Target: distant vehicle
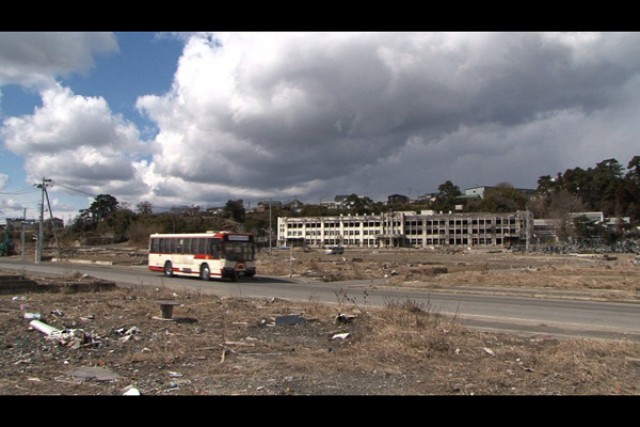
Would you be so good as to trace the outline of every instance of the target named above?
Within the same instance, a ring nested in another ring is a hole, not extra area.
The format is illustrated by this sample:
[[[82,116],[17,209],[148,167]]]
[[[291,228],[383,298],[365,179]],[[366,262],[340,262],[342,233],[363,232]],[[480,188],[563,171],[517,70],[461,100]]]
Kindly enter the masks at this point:
[[[343,254],[344,252],[344,248],[341,246],[332,246],[334,247],[330,247],[325,250],[325,254]]]
[[[154,234],[150,236],[149,247],[148,266],[151,271],[162,271],[167,276],[178,275],[195,276],[208,281],[211,277],[226,278],[236,281],[240,275],[250,277],[256,275],[254,235],[246,233],[237,233],[225,231],[215,232],[211,231],[206,233],[178,234]]]

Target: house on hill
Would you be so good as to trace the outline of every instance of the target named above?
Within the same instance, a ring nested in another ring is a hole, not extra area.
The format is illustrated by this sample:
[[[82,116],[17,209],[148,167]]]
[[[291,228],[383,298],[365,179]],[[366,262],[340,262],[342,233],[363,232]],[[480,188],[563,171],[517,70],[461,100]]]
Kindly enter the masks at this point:
[[[334,199],[334,202],[336,207],[340,207],[345,206],[349,197],[349,195],[336,195]]]
[[[464,190],[463,197],[467,199],[473,199],[478,198],[483,199],[486,191],[492,189],[499,188],[494,186],[482,186],[478,187],[468,188]],[[516,190],[527,196],[531,196],[535,191],[534,189],[529,189],[513,188]]]
[[[285,204],[284,207],[295,213],[300,213],[304,204],[300,201],[296,199],[295,199],[290,202]]]
[[[409,197],[402,195],[398,194],[394,194],[389,196],[388,197],[388,204],[402,204],[409,203],[410,201]]]
[[[271,205],[271,209],[278,207],[282,207],[282,202],[278,201],[261,201],[256,204],[256,212],[264,212],[269,210]]]

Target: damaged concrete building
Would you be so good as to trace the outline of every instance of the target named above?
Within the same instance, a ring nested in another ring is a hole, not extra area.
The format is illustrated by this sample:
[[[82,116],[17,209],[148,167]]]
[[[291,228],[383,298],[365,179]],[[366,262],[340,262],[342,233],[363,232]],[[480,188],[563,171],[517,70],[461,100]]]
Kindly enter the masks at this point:
[[[531,235],[532,219],[524,210],[511,213],[452,213],[444,214],[431,211],[397,211],[373,215],[348,215],[313,217],[279,217],[277,227],[278,244],[282,246],[295,245],[314,247],[323,247],[337,245],[348,247],[379,248],[386,247],[413,247],[420,248],[453,246],[464,247],[491,247],[508,248],[515,244],[525,244]]]

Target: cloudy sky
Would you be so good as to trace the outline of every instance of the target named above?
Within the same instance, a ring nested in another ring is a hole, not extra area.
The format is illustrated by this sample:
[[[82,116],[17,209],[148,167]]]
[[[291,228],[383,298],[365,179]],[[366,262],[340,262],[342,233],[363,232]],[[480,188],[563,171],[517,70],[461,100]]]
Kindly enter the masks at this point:
[[[640,33],[425,33],[375,32],[301,33],[242,32],[222,33],[4,33],[0,33],[0,217],[21,216],[25,207],[29,218],[37,217],[40,192],[33,185],[50,178],[49,196],[54,214],[68,221],[100,194],[109,194],[133,206],[148,200],[158,210],[180,205],[219,206],[231,199],[243,199],[246,205],[269,199],[287,201],[296,198],[309,203],[332,200],[336,194],[357,194],[381,201],[394,192],[414,197],[435,191],[447,179],[462,188],[508,182],[519,188],[535,188],[539,177],[579,166],[587,169],[603,159],[616,158],[624,167],[634,155],[640,155]]]

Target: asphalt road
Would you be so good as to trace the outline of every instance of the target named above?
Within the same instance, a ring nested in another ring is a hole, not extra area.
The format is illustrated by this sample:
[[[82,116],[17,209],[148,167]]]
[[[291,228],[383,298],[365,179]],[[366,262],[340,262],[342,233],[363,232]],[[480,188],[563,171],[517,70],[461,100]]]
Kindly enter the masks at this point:
[[[389,287],[378,281],[306,282],[301,280],[260,276],[235,282],[216,280],[205,282],[194,278],[174,277],[169,278],[155,272],[151,272],[144,266],[104,266],[89,264],[62,264],[45,262],[37,264],[7,259],[0,259],[0,269],[22,271],[57,276],[78,272],[127,286],[143,286],[162,287],[175,290],[185,290],[222,296],[246,298],[279,298],[294,301],[310,301],[334,304],[344,303],[348,308],[353,302],[362,308],[383,306],[391,302],[403,302],[408,300],[431,312],[454,316],[463,324],[473,328],[527,334],[538,334],[558,336],[640,340],[640,304],[631,303],[576,300],[547,297],[528,297],[489,293],[474,292],[449,292],[441,290]]]

